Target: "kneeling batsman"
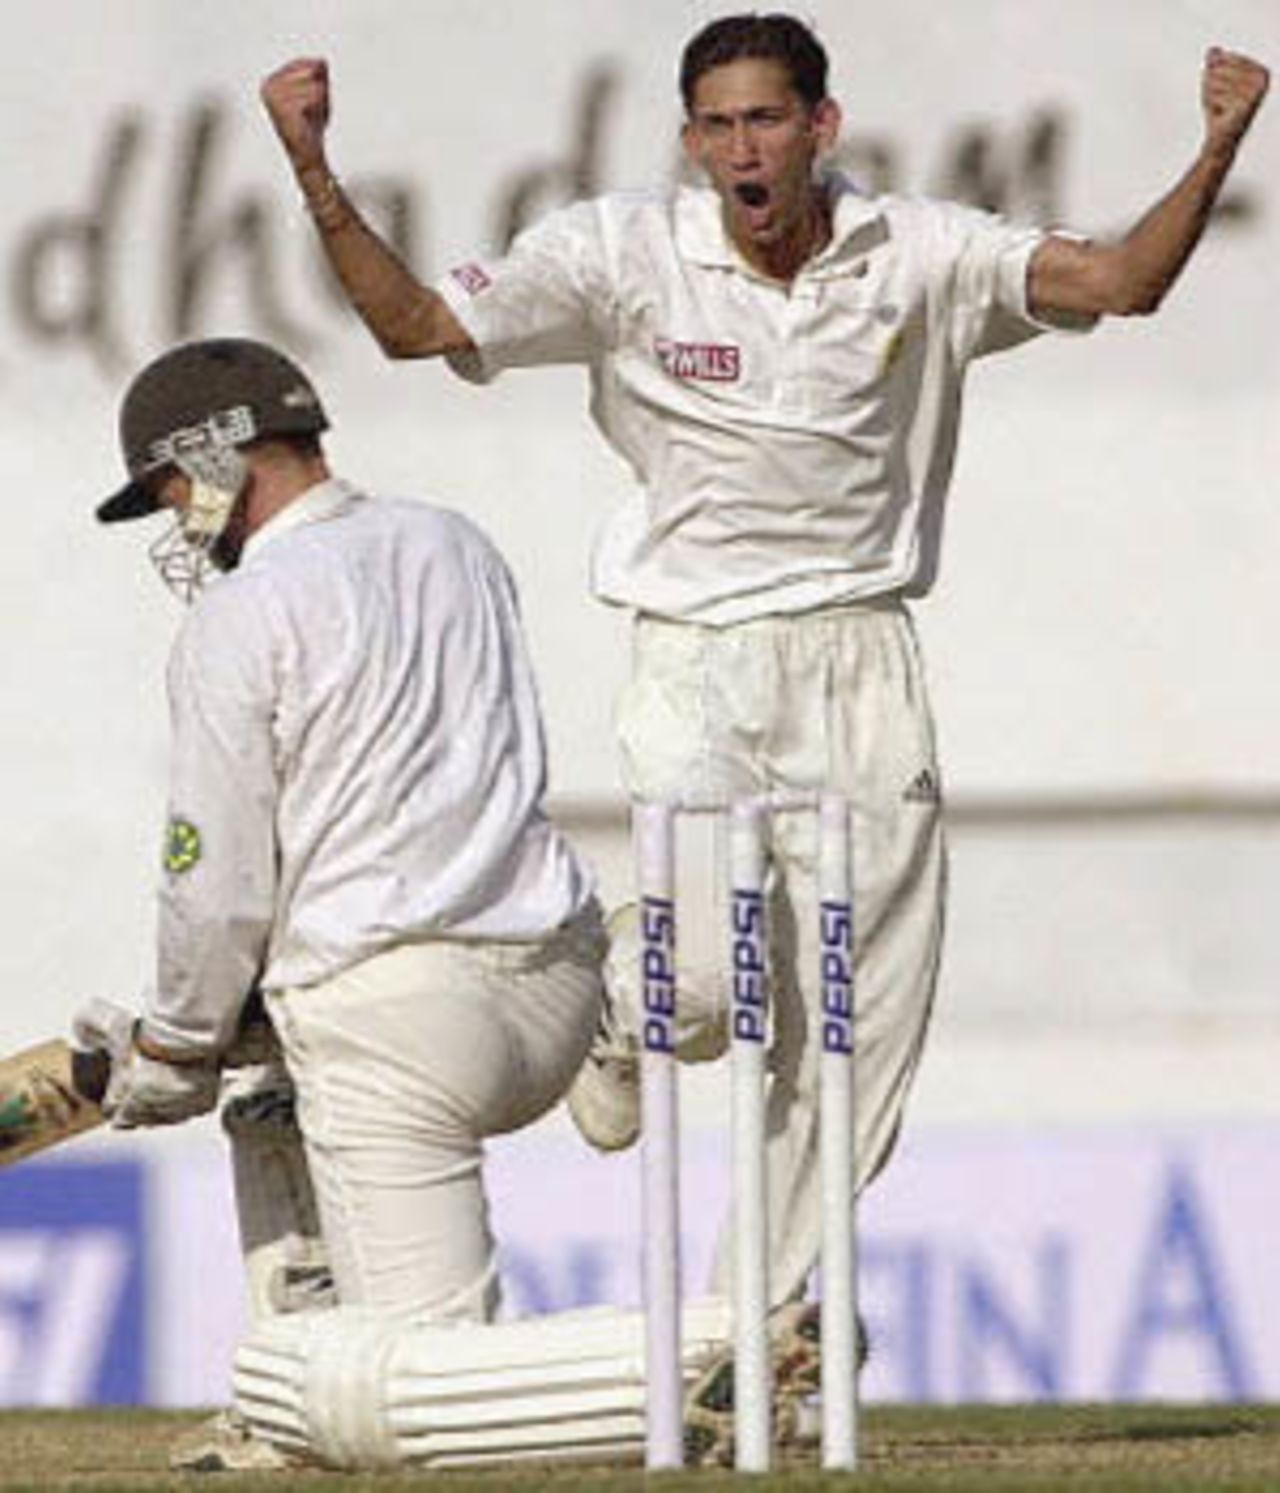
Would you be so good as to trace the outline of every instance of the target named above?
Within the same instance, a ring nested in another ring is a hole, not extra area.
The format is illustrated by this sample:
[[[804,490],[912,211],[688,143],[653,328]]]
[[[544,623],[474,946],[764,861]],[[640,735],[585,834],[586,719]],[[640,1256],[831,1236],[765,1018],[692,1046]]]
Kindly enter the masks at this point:
[[[532,1122],[566,1093],[599,1020],[604,939],[590,875],[543,811],[543,733],[512,580],[494,545],[465,518],[422,501],[374,497],[331,474],[321,439],[330,422],[306,374],[275,349],[244,339],[214,339],[175,347],[140,372],[124,398],[119,430],[130,481],[97,509],[103,522],[171,518],[150,552],[165,580],[188,602],[167,669],[171,766],[155,983],[137,1014],[97,1001],[79,1014],[77,1040],[113,1058],[102,1107],[119,1129],[174,1124],[219,1107],[233,1143],[241,1228],[250,1265],[254,1329],[332,1294],[340,1303],[324,1339],[343,1338],[348,1311],[383,1323],[490,1323],[498,1306],[498,1276],[482,1179],[482,1139]],[[270,1465],[244,1419],[223,1419],[177,1460],[199,1468]]]

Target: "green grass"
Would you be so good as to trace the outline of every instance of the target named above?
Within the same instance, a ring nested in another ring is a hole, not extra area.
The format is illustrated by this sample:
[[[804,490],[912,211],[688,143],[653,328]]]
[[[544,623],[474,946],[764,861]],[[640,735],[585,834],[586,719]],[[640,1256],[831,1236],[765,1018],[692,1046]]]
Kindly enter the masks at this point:
[[[0,1411],[0,1493],[54,1489],[147,1490],[210,1488],[216,1493],[254,1493],[296,1488],[302,1493],[385,1489],[400,1493],[496,1493],[503,1488],[551,1488],[559,1493],[691,1493],[747,1483],[762,1493],[815,1493],[840,1487],[862,1493],[884,1490],[946,1490],[950,1493],[994,1493],[1021,1488],[1043,1493],[1118,1493],[1122,1490],[1280,1490],[1280,1406],[1162,1406],[875,1408],[864,1415],[861,1470],[852,1476],[824,1475],[810,1462],[795,1459],[771,1476],[740,1479],[725,1471],[694,1471],[646,1477],[639,1468],[536,1467],[499,1471],[354,1475],[311,1471],[283,1474],[178,1476],[166,1471],[168,1442],[199,1418],[191,1413],[140,1411]]]

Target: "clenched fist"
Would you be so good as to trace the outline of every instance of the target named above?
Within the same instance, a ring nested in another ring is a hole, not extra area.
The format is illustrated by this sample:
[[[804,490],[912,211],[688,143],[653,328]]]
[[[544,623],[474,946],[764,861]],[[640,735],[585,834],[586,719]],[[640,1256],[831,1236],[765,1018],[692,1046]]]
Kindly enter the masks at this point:
[[[330,93],[327,61],[320,58],[297,58],[285,64],[271,73],[261,84],[261,97],[279,137],[296,171],[326,164],[324,139],[330,116]]]
[[[1269,87],[1270,77],[1267,69],[1252,58],[1214,46],[1206,55],[1201,92],[1208,143],[1234,150],[1248,129]]]

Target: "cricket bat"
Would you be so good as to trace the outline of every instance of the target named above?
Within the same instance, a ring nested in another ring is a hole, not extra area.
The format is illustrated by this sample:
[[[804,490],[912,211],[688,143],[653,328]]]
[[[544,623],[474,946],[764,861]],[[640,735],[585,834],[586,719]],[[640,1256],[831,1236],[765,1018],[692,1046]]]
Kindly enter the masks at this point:
[[[65,1040],[55,1039],[34,1046],[0,1060],[0,1168],[98,1126],[104,1119],[100,1106],[110,1076],[110,1059],[106,1052],[73,1049]]]

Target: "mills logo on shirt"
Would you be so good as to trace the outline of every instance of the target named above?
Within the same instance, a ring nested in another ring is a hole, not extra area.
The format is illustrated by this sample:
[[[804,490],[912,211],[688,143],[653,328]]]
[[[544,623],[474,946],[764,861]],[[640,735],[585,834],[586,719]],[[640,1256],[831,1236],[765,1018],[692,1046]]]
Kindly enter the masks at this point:
[[[682,380],[714,382],[735,382],[740,378],[742,360],[740,346],[729,344],[682,342],[659,337],[654,340],[655,355],[668,374]]]

